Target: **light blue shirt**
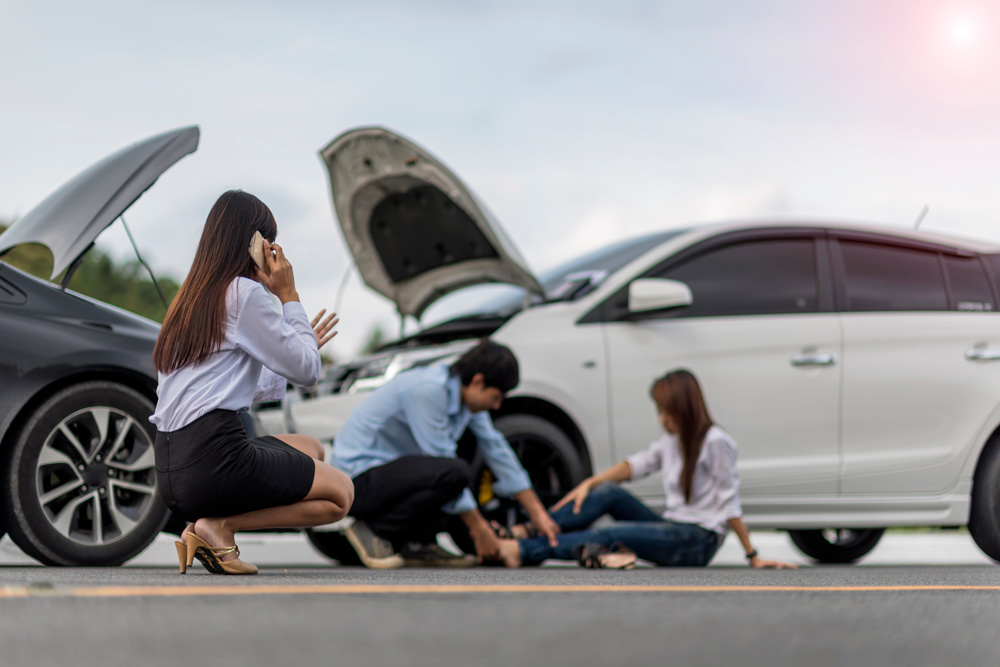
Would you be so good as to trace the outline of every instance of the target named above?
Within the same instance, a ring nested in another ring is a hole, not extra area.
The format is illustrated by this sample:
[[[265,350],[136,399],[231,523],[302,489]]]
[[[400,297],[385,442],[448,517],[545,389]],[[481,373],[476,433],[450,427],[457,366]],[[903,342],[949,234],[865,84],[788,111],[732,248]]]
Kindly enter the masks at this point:
[[[335,465],[354,478],[371,468],[385,464],[403,456],[420,455],[455,458],[458,440],[467,428],[471,429],[487,464],[495,476],[494,493],[508,497],[532,487],[529,477],[504,436],[494,427],[488,412],[473,413],[461,403],[460,378],[451,374],[448,366],[443,364],[409,370],[400,374],[374,392],[354,409],[336,437],[333,450]],[[459,514],[475,509],[477,505],[470,490],[466,488],[460,496],[442,507],[445,513]]]

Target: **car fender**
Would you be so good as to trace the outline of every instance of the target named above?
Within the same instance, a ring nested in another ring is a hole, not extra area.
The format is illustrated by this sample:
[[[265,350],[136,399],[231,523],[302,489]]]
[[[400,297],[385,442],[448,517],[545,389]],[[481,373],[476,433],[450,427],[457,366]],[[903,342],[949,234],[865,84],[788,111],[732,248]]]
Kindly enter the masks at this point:
[[[965,458],[962,466],[960,479],[955,481],[971,480],[982,456],[993,437],[1000,433],[1000,403],[998,403],[977,433],[975,439],[967,445],[959,454]]]
[[[5,397],[5,409],[0,417],[0,451],[4,451],[12,439],[16,437],[21,425],[42,402],[55,393],[68,386],[86,381],[99,380],[114,381],[134,389],[156,402],[156,382],[152,378],[125,367],[113,365],[69,367],[70,372],[58,374],[51,373],[51,367],[38,370],[18,379],[18,393]]]

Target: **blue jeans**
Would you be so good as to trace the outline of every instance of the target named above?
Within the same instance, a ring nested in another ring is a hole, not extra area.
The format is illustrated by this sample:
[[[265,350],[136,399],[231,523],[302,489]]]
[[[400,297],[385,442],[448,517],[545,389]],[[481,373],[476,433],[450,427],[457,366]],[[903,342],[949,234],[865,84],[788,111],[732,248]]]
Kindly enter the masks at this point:
[[[716,533],[696,525],[667,521],[646,506],[629,492],[614,484],[603,484],[590,493],[583,504],[579,514],[574,514],[572,502],[552,513],[552,517],[562,530],[557,547],[552,547],[544,535],[519,541],[522,564],[537,564],[547,559],[574,560],[574,547],[586,543],[597,543],[610,546],[617,542],[634,551],[638,557],[661,566],[675,566],[686,567],[707,565],[718,548],[720,540]],[[605,513],[615,519],[616,523],[596,529],[588,528]]]

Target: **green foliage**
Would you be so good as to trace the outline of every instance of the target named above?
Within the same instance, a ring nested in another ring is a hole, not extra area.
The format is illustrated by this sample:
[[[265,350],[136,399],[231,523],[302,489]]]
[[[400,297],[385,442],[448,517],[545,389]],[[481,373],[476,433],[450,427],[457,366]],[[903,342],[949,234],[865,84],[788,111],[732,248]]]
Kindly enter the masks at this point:
[[[369,332],[365,342],[362,348],[362,354],[369,354],[375,352],[387,342],[387,336],[381,324],[375,324]]]
[[[3,261],[37,277],[47,280],[50,276],[53,264],[52,254],[45,246],[38,244],[26,244],[15,247],[2,257]],[[0,234],[6,229],[6,225],[0,222]]]
[[[119,307],[161,323],[167,311],[144,267],[137,260],[118,265],[105,252],[93,247],[87,254],[69,282],[69,289]],[[11,250],[2,260],[20,269],[45,280],[49,279],[53,263],[51,253],[43,246],[36,244],[28,244]],[[180,285],[172,277],[158,277],[158,281],[168,305],[176,294]],[[0,234],[7,226],[0,223]]]
[[[108,255],[93,248],[86,256],[68,284],[68,288],[161,323],[166,313],[166,309],[144,267],[137,261],[131,261],[117,266]],[[168,277],[159,277],[158,281],[168,305],[181,287],[176,281]]]

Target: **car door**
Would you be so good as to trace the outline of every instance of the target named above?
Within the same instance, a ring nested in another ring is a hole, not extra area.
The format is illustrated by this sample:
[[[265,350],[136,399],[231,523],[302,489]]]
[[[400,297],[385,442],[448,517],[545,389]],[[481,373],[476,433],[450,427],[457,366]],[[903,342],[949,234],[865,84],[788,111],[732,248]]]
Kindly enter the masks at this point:
[[[743,502],[777,496],[814,497],[835,495],[839,465],[838,436],[840,331],[832,305],[832,294],[822,230],[808,229],[800,231],[775,229],[725,236],[680,253],[642,276],[672,279],[689,285],[693,298],[692,305],[648,313],[629,313],[621,307],[621,293],[610,300],[604,330],[608,363],[612,440],[618,460],[640,450],[660,434],[649,390],[655,378],[679,366],[689,369],[701,380],[712,416],[738,443]],[[651,479],[639,484],[636,491],[649,498],[662,496],[661,480]]]
[[[1000,315],[982,257],[974,253],[886,239],[839,235],[831,244],[844,337],[842,452],[842,494],[941,494],[956,485],[970,448],[987,435],[1000,393]]]

